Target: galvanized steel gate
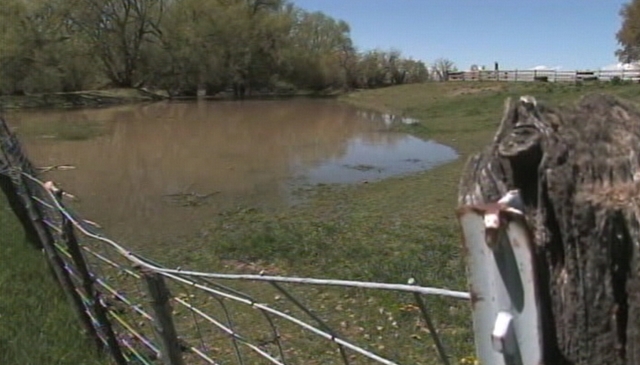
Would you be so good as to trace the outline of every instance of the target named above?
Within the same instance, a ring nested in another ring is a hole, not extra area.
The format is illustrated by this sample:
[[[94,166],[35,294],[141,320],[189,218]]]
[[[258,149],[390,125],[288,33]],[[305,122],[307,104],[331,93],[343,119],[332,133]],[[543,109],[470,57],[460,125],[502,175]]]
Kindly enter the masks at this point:
[[[542,361],[542,335],[538,296],[535,277],[535,269],[532,237],[524,216],[516,209],[500,202],[483,206],[461,206],[457,214],[462,228],[468,278],[473,309],[473,321],[476,351],[480,364],[503,365],[539,365]]]

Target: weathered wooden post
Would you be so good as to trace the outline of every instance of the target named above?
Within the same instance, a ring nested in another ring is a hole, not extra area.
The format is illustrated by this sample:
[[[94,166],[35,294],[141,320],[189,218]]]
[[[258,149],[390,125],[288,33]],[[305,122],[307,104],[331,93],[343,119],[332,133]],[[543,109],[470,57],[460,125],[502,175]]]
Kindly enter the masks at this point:
[[[161,360],[164,365],[183,365],[182,354],[179,343],[173,320],[172,308],[169,302],[171,295],[162,276],[159,274],[142,268],[141,272],[146,284],[149,295],[151,299],[151,303],[154,313],[154,330],[159,343]]]
[[[474,327],[478,357],[482,364],[514,364],[631,365],[640,363],[640,153],[640,112],[629,103],[603,93],[585,96],[577,105],[560,110],[549,109],[529,96],[507,103],[502,121],[492,143],[481,153],[469,159],[459,186],[460,220],[464,234],[470,286],[474,308]]]
[[[11,209],[20,222],[25,233],[26,240],[36,248],[38,249],[42,249],[42,245],[38,237],[37,231],[33,225],[25,208],[21,202],[11,177],[9,169],[0,171],[0,189],[5,195]]]
[[[42,245],[45,256],[54,276],[62,288],[70,303],[74,308],[77,315],[87,334],[91,334],[94,329],[91,319],[85,310],[86,309],[81,297],[75,289],[75,285],[71,278],[64,261],[59,255],[55,247],[55,241],[52,233],[48,227],[43,222],[44,217],[40,209],[34,204],[35,200],[31,197],[34,194],[22,176],[18,175],[15,179],[18,193],[29,215],[29,217]]]
[[[22,203],[17,191],[12,177],[12,169],[14,169],[10,154],[15,149],[17,141],[3,118],[0,116],[0,190],[2,190],[6,197],[10,207],[20,222],[24,230],[27,240],[38,249],[42,249],[42,243],[25,207]],[[13,170],[15,173],[19,173],[19,170]]]
[[[102,335],[106,342],[107,350],[117,365],[126,365],[127,362],[123,355],[119,344],[108,317],[106,309],[100,299],[100,294],[95,288],[94,281],[83,255],[76,236],[74,230],[72,222],[63,214],[61,214],[61,223],[62,239],[65,243],[82,283],[82,288],[89,301],[89,308],[93,313],[97,322],[98,328],[92,326],[89,336],[93,339],[100,350],[104,348],[99,335]],[[54,192],[57,199],[61,202],[62,196],[62,191],[54,188]]]

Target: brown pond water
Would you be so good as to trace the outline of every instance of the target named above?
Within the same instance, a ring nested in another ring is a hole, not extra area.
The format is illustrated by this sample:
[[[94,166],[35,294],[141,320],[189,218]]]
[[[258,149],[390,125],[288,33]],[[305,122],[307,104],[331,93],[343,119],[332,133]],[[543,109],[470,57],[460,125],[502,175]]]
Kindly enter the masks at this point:
[[[26,151],[37,166],[68,164],[75,166],[74,170],[48,172],[44,178],[54,180],[81,200],[73,205],[86,218],[99,222],[110,236],[130,244],[135,240],[162,242],[188,236],[221,211],[240,206],[261,206],[274,207],[292,202],[296,188],[321,183],[356,183],[425,170],[457,158],[456,152],[449,147],[401,133],[390,132],[389,128],[395,123],[414,121],[364,111],[330,100],[300,100],[279,101],[209,102],[166,102],[85,110],[13,112],[6,117],[22,138]]]

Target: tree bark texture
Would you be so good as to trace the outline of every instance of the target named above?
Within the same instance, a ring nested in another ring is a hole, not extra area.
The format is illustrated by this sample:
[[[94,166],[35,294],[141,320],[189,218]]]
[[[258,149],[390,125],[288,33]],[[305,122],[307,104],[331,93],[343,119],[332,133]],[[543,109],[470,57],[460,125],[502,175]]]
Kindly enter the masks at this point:
[[[542,323],[545,364],[606,365],[640,365],[640,150],[640,111],[631,103],[606,94],[592,94],[584,97],[575,105],[554,109],[538,103],[533,97],[523,96],[517,101],[507,100],[504,115],[493,141],[485,150],[469,159],[459,184],[459,205],[478,205],[495,202],[509,190],[518,189],[524,202],[524,213],[534,238]]]

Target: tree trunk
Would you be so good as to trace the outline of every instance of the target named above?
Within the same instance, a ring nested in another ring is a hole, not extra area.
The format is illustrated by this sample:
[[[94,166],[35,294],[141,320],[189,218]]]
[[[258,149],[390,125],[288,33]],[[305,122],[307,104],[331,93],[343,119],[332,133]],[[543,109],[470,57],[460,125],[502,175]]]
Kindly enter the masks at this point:
[[[507,101],[503,118],[493,141],[485,150],[468,161],[459,188],[459,204],[464,205],[477,205],[495,202],[509,190],[518,189],[524,203],[524,212],[535,242],[542,325],[545,364],[599,365],[604,364],[627,365],[640,364],[640,150],[640,112],[630,104],[609,95],[596,94],[586,96],[575,106],[554,110],[539,104],[532,97],[523,97],[517,102]]]

